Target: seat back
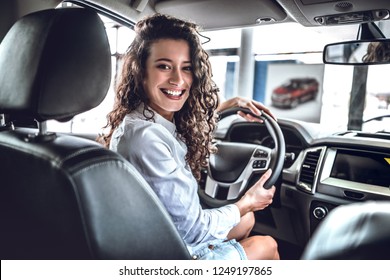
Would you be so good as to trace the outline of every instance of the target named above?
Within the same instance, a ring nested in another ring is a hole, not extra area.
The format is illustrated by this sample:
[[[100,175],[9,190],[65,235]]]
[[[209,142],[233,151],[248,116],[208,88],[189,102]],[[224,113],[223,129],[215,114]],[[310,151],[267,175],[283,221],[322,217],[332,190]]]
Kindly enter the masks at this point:
[[[0,259],[188,259],[189,255],[185,245],[175,229],[170,217],[152,190],[131,164],[118,154],[105,148],[93,141],[72,136],[47,132],[44,125],[47,120],[66,120],[99,104],[106,95],[111,79],[110,51],[103,23],[95,12],[81,8],[64,8],[37,12],[20,19],[10,30],[0,45],[0,114],[5,114],[9,120],[17,122],[21,120],[39,124],[37,128],[6,126],[0,132]]]
[[[368,202],[355,203],[338,207],[331,211],[329,214],[316,230],[312,238],[303,252],[302,259],[330,259],[337,260],[341,259],[348,260],[390,260],[390,202],[381,201],[376,202],[370,201]]]

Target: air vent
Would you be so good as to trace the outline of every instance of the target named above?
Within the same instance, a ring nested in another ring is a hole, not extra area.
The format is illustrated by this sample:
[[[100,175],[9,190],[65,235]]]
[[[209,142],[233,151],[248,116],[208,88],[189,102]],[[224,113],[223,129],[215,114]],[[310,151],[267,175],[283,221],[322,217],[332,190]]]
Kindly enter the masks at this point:
[[[301,189],[307,192],[312,193],[313,191],[313,186],[315,185],[318,165],[322,152],[324,148],[320,148],[316,149],[312,149],[307,151],[305,155],[304,160],[301,166],[299,175],[298,180],[297,186]]]

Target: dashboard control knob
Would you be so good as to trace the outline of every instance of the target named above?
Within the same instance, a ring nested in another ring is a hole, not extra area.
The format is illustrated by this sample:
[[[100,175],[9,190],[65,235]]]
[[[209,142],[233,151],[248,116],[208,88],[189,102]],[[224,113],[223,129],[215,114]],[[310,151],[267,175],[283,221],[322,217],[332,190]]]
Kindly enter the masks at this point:
[[[314,217],[319,220],[322,220],[327,215],[328,211],[326,207],[322,206],[316,206],[318,207],[314,208],[313,213]]]

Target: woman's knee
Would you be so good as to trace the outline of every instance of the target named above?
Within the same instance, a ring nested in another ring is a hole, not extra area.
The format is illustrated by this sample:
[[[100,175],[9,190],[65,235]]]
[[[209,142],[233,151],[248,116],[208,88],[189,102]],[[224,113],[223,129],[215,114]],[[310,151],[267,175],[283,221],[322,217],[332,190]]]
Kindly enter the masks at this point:
[[[263,235],[264,239],[262,242],[266,243],[266,247],[267,246],[270,258],[271,259],[275,260],[279,260],[280,259],[278,249],[278,245],[276,241],[273,237],[266,235],[268,236],[264,236]]]
[[[273,237],[266,235],[268,236],[264,236],[265,239],[267,243],[267,246],[271,249],[269,250],[277,251],[278,249],[278,245],[276,241]]]
[[[240,242],[244,249],[247,255],[248,259],[260,259],[279,260],[278,245],[275,239],[270,236],[252,236]]]

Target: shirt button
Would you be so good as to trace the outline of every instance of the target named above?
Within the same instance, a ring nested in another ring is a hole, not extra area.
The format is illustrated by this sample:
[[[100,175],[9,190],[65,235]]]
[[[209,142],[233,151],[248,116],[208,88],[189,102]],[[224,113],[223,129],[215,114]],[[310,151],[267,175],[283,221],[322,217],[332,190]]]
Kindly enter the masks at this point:
[[[215,246],[211,244],[207,247],[211,250],[213,250]]]
[[[193,255],[192,258],[193,260],[197,260],[198,258],[198,256],[197,255]]]

